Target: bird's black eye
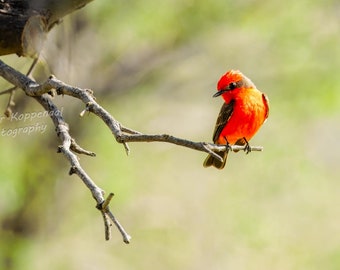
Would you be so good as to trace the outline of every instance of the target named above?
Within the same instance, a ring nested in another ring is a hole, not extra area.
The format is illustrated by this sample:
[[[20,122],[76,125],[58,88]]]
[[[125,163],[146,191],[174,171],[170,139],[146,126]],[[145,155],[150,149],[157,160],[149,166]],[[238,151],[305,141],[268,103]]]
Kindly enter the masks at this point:
[[[231,90],[235,89],[237,86],[236,82],[233,82],[229,84],[228,88]]]

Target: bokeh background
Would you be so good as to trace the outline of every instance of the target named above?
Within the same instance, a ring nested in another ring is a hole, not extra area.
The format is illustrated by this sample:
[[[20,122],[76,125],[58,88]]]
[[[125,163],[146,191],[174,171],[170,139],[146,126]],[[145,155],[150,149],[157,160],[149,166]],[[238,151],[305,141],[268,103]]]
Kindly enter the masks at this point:
[[[42,57],[43,61],[35,72],[36,80],[43,80],[51,72],[67,83],[94,90],[97,100],[124,125],[148,134],[165,133],[195,141],[210,141],[222,100],[212,98],[218,78],[229,69],[241,69],[270,99],[270,118],[250,144],[264,146],[264,152],[231,154],[223,171],[203,168],[204,153],[162,143],[130,143],[131,155],[127,156],[102,122],[92,115],[78,116],[84,107],[82,103],[69,97],[56,97],[55,101],[63,110],[63,114],[70,125],[71,133],[84,148],[96,152],[96,158],[81,156],[81,164],[98,185],[108,192],[114,192],[113,211],[132,237],[131,245],[125,245],[116,229],[110,242],[104,240],[102,219],[89,192],[77,177],[68,175],[69,165],[64,157],[56,153],[58,142],[52,123],[48,118],[35,119],[30,122],[1,120],[0,129],[8,130],[31,125],[48,125],[45,132],[28,135],[0,136],[0,269],[238,269],[330,269],[340,269],[340,109],[340,35],[340,3],[334,0],[268,1],[193,0],[177,1],[118,1],[102,0],[93,2],[67,18],[50,33]],[[36,102],[17,91],[14,112],[29,113],[43,111]],[[31,60],[9,56],[1,58],[24,73]],[[0,96],[0,105],[5,111],[7,96]],[[1,80],[1,90],[8,86]]]

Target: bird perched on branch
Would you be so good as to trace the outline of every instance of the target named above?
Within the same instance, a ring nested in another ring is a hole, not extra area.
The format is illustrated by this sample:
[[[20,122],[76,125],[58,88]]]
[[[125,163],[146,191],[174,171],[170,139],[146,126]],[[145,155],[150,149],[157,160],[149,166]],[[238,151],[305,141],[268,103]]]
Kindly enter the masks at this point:
[[[213,135],[213,143],[221,145],[236,145],[245,146],[245,151],[249,152],[251,149],[249,145],[249,142],[268,117],[269,111],[269,105],[267,96],[259,91],[251,80],[245,76],[238,70],[230,70],[221,77],[217,85],[217,92],[212,96],[215,97],[222,96],[224,102],[218,116]],[[214,166],[219,169],[223,169],[227,160],[228,150],[226,151],[216,153],[222,158],[223,162],[211,155],[208,156],[204,162],[204,167]]]

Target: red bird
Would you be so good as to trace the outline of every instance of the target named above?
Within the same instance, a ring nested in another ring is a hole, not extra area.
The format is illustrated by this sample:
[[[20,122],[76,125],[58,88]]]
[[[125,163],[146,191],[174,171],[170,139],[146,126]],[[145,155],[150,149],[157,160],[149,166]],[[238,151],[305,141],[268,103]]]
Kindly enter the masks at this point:
[[[225,102],[220,111],[216,124],[213,136],[213,141],[215,144],[226,145],[246,145],[246,151],[250,151],[249,141],[255,134],[268,117],[269,111],[269,104],[268,99],[265,94],[264,94],[257,89],[253,82],[237,70],[230,70],[221,77],[217,85],[217,93],[215,93],[213,97],[222,96]],[[219,169],[223,169],[227,159],[228,151],[216,153],[224,160],[222,162],[213,156],[209,155],[204,162],[204,167],[214,166]]]

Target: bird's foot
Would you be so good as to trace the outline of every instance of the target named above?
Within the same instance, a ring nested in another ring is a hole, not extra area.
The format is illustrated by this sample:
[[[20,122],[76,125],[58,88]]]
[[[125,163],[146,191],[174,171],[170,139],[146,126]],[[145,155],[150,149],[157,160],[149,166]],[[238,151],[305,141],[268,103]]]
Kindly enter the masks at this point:
[[[225,145],[226,149],[227,152],[232,151],[232,148],[228,141],[226,137],[224,137],[224,138],[226,142],[226,143]]]
[[[251,147],[245,137],[243,138],[246,144],[244,150],[246,153],[247,154],[251,152]]]

